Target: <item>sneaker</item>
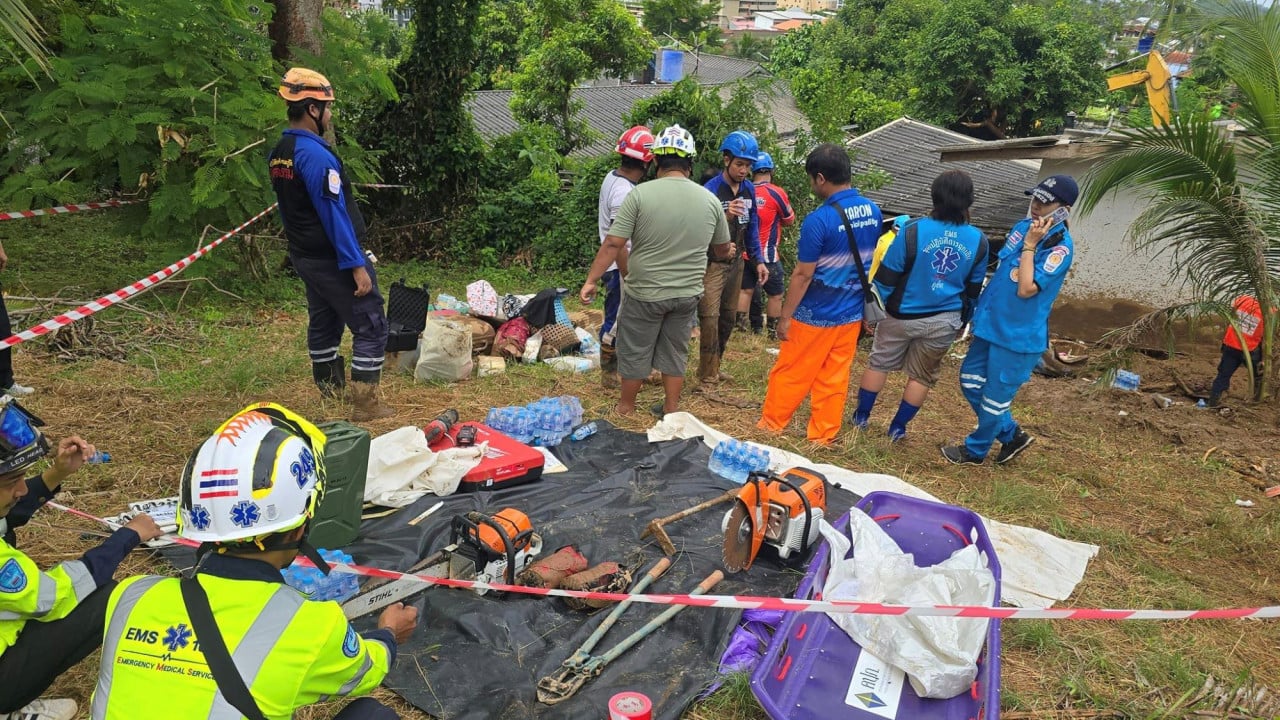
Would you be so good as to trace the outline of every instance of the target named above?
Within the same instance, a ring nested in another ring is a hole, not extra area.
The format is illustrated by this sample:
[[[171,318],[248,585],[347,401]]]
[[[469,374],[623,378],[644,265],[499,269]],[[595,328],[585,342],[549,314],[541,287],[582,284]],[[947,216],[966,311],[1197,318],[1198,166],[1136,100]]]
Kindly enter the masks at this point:
[[[68,699],[37,699],[20,710],[9,713],[0,714],[0,720],[74,720],[78,711],[78,706],[75,701]]]
[[[855,430],[864,432],[869,429],[869,416],[865,418],[859,418],[856,413],[850,416],[850,423],[855,429]]]
[[[970,453],[964,443],[954,445],[944,446],[940,450],[944,458],[953,464],[971,464],[978,465],[983,464],[985,458],[976,456]]]
[[[1002,443],[1001,448],[994,461],[997,464],[1003,464],[1011,460],[1028,447],[1034,442],[1035,438],[1019,429],[1013,438],[1008,442]]]
[[[32,395],[36,390],[32,387],[22,385],[14,381],[9,387],[4,389],[3,392],[13,397],[23,397]]]
[[[907,434],[905,428],[899,428],[890,426],[886,434],[892,442],[897,443],[905,438]]]

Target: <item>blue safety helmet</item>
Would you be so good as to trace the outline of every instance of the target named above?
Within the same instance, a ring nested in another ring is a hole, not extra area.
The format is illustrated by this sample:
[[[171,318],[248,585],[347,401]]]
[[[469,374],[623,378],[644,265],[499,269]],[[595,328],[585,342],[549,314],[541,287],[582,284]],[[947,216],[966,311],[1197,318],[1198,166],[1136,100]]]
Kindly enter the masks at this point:
[[[760,152],[758,158],[751,168],[751,172],[755,173],[765,171],[772,171],[775,167],[773,160],[770,154],[766,152]]]
[[[743,130],[735,130],[726,136],[719,147],[721,152],[730,154],[734,158],[746,159],[753,163],[757,162],[760,151],[758,143],[754,136]]]
[[[50,446],[46,438],[38,428],[44,425],[43,421],[26,410],[8,395],[4,395],[0,400],[0,475],[5,475],[25,468],[48,454]]]

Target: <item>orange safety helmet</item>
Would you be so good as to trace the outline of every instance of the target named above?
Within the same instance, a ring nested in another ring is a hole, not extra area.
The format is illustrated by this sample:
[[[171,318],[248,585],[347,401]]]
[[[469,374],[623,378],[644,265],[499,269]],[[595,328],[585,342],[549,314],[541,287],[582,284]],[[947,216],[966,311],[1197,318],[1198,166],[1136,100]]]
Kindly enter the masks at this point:
[[[615,150],[621,155],[648,163],[653,159],[652,149],[655,139],[651,129],[642,125],[637,125],[624,132],[619,139]]]
[[[331,102],[335,100],[333,89],[327,78],[315,71],[300,67],[296,67],[288,70],[282,80],[278,92],[281,97],[289,102],[295,102],[310,99],[326,102]]]

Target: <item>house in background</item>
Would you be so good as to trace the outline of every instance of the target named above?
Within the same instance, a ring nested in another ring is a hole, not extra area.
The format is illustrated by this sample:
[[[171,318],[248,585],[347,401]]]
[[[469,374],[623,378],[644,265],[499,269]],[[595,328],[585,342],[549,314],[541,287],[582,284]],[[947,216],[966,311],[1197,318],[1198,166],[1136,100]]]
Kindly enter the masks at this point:
[[[930,187],[936,175],[950,169],[964,170],[972,177],[975,187],[975,203],[971,210],[971,221],[998,244],[1010,228],[1026,215],[1028,200],[1023,192],[1037,183],[1038,162],[1014,159],[980,159],[944,164],[939,157],[939,148],[947,146],[982,146],[983,142],[958,133],[909,118],[903,117],[853,139],[847,145],[855,153],[854,168],[860,172],[873,167],[886,171],[891,177],[889,184],[877,190],[865,190],[863,194],[879,204],[886,219],[902,214],[919,217],[929,214],[932,207]]]
[[[1062,295],[1073,298],[1105,300],[1120,299],[1160,307],[1190,300],[1189,289],[1171,280],[1172,261],[1168,256],[1153,257],[1134,248],[1128,237],[1130,225],[1146,207],[1146,199],[1132,192],[1122,191],[1106,197],[1089,215],[1076,214],[1069,220],[1077,253]],[[1073,133],[1065,135],[973,143],[955,143],[936,148],[946,166],[961,166],[978,161],[1023,162],[1040,163],[1034,181],[1058,174],[1069,174],[1082,183],[1103,152],[1097,134]],[[1024,197],[1022,210],[1027,209]]]
[[[575,151],[574,155],[588,157],[612,152],[618,137],[626,127],[624,119],[639,100],[653,97],[669,90],[672,85],[664,83],[626,83],[616,80],[600,80],[573,90],[571,97],[584,103],[580,114],[598,135],[593,144]],[[773,78],[758,62],[731,57],[705,54],[698,56],[685,54],[682,71],[702,85],[716,88],[726,101],[737,81],[753,77]],[[512,93],[509,89],[475,92],[467,101],[476,129],[485,140],[491,140],[519,129],[519,125],[510,108]],[[757,102],[767,106],[781,140],[786,144],[799,130],[807,127],[807,122],[785,82],[775,78],[757,96]]]

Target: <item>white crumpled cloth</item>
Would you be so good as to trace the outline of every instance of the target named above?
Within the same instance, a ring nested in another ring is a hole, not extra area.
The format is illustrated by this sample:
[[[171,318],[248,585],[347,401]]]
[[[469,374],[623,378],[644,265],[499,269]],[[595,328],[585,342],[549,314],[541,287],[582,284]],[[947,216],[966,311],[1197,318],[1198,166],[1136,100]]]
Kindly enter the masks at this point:
[[[905,553],[874,520],[860,512],[850,513],[850,534],[849,538],[825,521],[820,521],[819,529],[829,544],[832,561],[823,590],[825,599],[917,606],[954,605],[990,606],[994,602],[996,583],[975,545],[967,545],[941,563],[927,567],[916,567],[911,554]],[[846,613],[828,613],[828,617],[848,634],[864,651],[904,671],[919,697],[946,699],[968,691],[977,675],[977,663],[988,629],[988,619],[873,615]],[[847,557],[852,537],[853,558]]]
[[[487,449],[487,443],[463,448],[448,448],[436,453],[431,450],[421,429],[414,426],[405,426],[371,440],[364,501],[388,507],[405,507],[427,493],[442,496],[449,495],[455,492],[464,475],[479,464]]]

